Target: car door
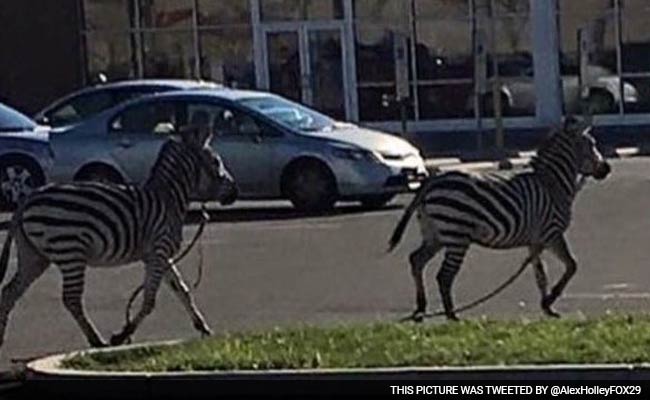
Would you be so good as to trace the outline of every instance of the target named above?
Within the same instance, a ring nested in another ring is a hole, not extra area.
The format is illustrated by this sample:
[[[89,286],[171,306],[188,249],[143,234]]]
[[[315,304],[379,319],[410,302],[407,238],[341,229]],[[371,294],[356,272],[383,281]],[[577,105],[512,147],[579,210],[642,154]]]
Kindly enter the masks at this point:
[[[138,103],[126,109],[109,122],[108,144],[110,148],[110,154],[131,182],[140,183],[145,181],[148,177],[162,145],[169,135],[178,131],[184,122],[183,103],[175,100],[160,100]]]
[[[283,140],[283,136],[275,129],[270,129],[258,119],[239,109],[226,104],[219,106],[220,110],[213,114],[212,127],[214,134],[213,145],[215,149],[222,157],[227,167],[237,182],[241,198],[270,198],[279,196],[279,183],[275,178],[277,169],[276,160],[277,145]]]

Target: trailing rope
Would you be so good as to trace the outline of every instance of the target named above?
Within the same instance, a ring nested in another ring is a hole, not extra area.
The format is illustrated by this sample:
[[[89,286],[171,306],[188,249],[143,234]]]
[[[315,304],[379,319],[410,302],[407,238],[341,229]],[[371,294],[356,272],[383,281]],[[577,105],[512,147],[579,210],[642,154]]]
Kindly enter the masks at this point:
[[[475,307],[489,300],[501,292],[516,280],[523,272],[526,268],[535,258],[539,256],[540,252],[536,251],[528,256],[521,265],[518,270],[499,286],[495,289],[482,297],[453,310],[454,313],[460,313]],[[424,318],[431,318],[439,316],[445,316],[446,314],[444,310],[440,310],[433,313],[425,313],[418,317],[419,312],[415,312],[409,316],[400,319],[400,322],[414,321],[419,322]]]
[[[193,238],[185,249],[177,256],[171,260],[171,264],[176,264],[185,258],[196,244],[203,232],[206,225],[210,218],[205,203],[201,203],[201,222],[198,229]],[[130,313],[133,303],[144,288],[144,284],[140,284],[134,291],[128,300],[125,315],[125,323],[128,324],[131,322],[131,315]],[[197,276],[193,284],[193,289],[197,289],[202,279],[203,271],[203,245],[201,241],[199,248],[199,262],[197,266]]]

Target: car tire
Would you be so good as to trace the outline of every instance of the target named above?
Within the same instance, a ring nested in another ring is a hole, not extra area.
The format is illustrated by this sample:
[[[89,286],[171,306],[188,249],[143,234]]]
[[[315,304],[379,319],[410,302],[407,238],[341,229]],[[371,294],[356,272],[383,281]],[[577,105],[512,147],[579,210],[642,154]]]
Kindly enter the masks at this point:
[[[337,194],[335,178],[327,166],[315,161],[305,161],[293,166],[289,172],[285,182],[285,193],[294,206],[298,210],[311,212],[318,211],[326,211],[332,209],[337,199]]]
[[[587,105],[590,114],[604,114],[611,113],[615,112],[616,104],[614,99],[612,95],[608,93],[600,91],[595,91],[590,94],[587,100]]]
[[[124,180],[120,174],[117,171],[110,167],[101,165],[86,167],[75,176],[74,181],[88,181],[105,183],[116,184],[123,184]]]
[[[0,207],[4,210],[11,211],[15,210],[23,199],[36,188],[45,184],[45,177],[42,169],[36,162],[25,157],[15,156],[10,156],[0,159]]]
[[[362,197],[360,201],[363,208],[368,209],[378,209],[383,207],[387,205],[391,201],[392,201],[395,196],[394,194],[380,194],[378,195],[371,195]]]

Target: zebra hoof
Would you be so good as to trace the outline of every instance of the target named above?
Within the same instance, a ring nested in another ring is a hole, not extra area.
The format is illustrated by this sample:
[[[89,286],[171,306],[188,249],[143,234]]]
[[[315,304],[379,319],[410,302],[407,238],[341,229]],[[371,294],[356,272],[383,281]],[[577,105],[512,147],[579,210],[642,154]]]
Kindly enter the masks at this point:
[[[109,344],[104,340],[100,340],[98,341],[94,341],[91,343],[91,347],[96,348],[104,348],[109,346]]]
[[[400,319],[400,322],[409,322],[422,323],[424,319],[425,315],[425,312],[416,310],[411,314],[405,317]]]
[[[542,309],[547,316],[554,318],[559,318],[562,316],[557,312],[552,309],[553,308],[547,307]]]
[[[446,314],[446,316],[449,321],[456,322],[460,321],[460,320],[455,313],[448,313],[450,314]]]
[[[118,346],[123,344],[128,341],[129,343],[130,341],[130,337],[129,335],[119,334],[115,334],[111,336],[110,343],[111,346]]]
[[[541,306],[541,307],[543,311],[547,316],[555,318],[559,318],[560,314],[553,310],[551,306],[554,302],[556,298],[557,297],[551,296],[546,296],[542,299]]]
[[[206,326],[201,329],[200,330],[201,336],[204,337],[212,336],[213,335],[213,331],[209,328]]]

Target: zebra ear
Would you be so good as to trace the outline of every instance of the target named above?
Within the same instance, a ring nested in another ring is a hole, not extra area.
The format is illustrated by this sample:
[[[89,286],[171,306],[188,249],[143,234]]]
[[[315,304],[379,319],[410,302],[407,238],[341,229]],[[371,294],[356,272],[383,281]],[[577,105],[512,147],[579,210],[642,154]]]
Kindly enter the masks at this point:
[[[212,133],[210,129],[199,127],[195,127],[185,131],[182,137],[185,144],[195,147],[202,148],[208,145],[212,138]]]
[[[564,118],[563,125],[563,130],[564,132],[576,134],[582,132],[583,130],[588,124],[580,118],[576,117],[575,115],[569,114]]]

